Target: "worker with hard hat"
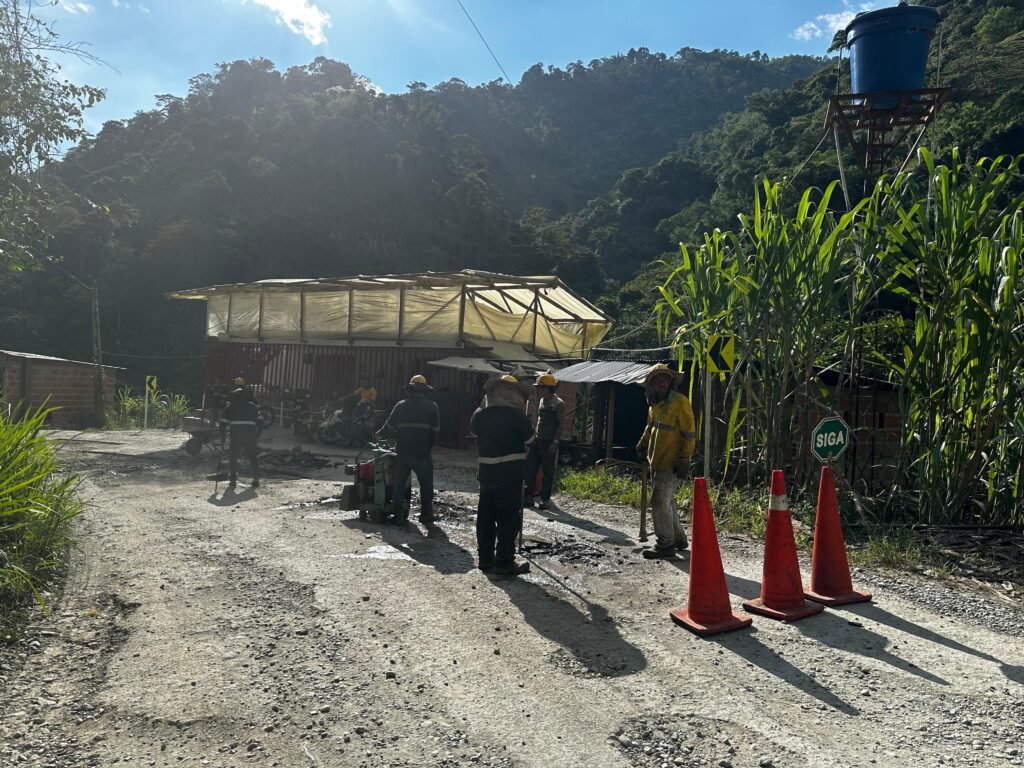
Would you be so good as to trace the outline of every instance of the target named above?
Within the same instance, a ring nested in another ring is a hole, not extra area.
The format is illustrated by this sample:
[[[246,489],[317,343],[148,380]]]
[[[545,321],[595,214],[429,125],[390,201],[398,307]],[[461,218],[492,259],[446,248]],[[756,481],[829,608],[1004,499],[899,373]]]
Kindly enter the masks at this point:
[[[420,489],[420,510],[419,521],[427,526],[433,523],[434,474],[432,451],[438,437],[440,426],[439,409],[430,396],[433,390],[422,375],[414,375],[406,387],[407,397],[396,404],[386,422],[377,435],[387,432],[396,434],[396,458],[392,497],[396,504],[397,511],[391,522],[397,525],[404,525],[408,519],[409,509],[409,500],[406,496],[406,488],[411,474],[415,473]]]
[[[674,497],[680,481],[687,476],[696,441],[695,423],[690,401],[674,388],[680,376],[664,364],[656,364],[646,375],[644,383],[649,409],[646,429],[635,449],[641,458],[649,463],[653,479],[653,491],[651,500],[653,523],[656,536],[656,547],[643,551],[643,556],[649,559],[674,558],[676,550],[685,550],[688,546],[685,530],[677,512]]]
[[[259,477],[260,473],[257,442],[260,426],[260,417],[257,405],[243,378],[239,377],[234,382],[236,386],[229,397],[228,403],[221,417],[222,423],[227,430],[229,441],[229,488],[236,488],[237,480],[239,454],[245,453],[251,465],[253,478],[251,488],[258,488],[260,484]]]
[[[517,563],[515,559],[515,541],[521,525],[523,490],[527,452],[526,444],[534,432],[526,412],[526,404],[530,394],[530,386],[509,375],[489,379],[484,388],[485,396],[480,408],[471,417],[470,430],[477,438],[479,499],[476,527],[479,570],[505,576],[516,576],[529,571],[529,563]]]
[[[532,440],[529,446],[526,468],[526,485],[525,498],[528,506],[538,505],[540,509],[548,509],[557,469],[557,455],[561,436],[564,428],[566,411],[564,402],[556,393],[558,381],[550,371],[538,376],[534,386],[538,394],[538,405]],[[541,472],[540,497],[539,504],[535,498],[538,468]]]

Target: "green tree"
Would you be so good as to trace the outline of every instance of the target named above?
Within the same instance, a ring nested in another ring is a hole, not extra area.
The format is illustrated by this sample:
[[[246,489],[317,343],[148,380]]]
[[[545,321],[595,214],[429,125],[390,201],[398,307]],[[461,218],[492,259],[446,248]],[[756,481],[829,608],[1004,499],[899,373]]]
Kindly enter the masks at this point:
[[[19,271],[33,263],[39,246],[46,241],[46,232],[41,223],[41,213],[48,200],[47,192],[39,185],[36,171],[55,157],[62,144],[79,142],[87,136],[82,123],[83,111],[104,96],[102,91],[88,86],[78,86],[60,78],[59,69],[47,56],[70,53],[87,56],[79,46],[62,42],[52,29],[32,14],[20,0],[0,0],[0,266]]]

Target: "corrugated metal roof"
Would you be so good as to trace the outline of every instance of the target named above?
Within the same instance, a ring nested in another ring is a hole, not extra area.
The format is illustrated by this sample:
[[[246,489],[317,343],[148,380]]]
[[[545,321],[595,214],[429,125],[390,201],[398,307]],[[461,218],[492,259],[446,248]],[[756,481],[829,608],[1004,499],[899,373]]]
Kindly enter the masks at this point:
[[[557,378],[561,381],[579,383],[593,383],[612,382],[626,384],[631,384],[642,380],[650,369],[653,364],[622,361],[586,361],[563,369],[557,373]]]
[[[8,356],[34,360],[92,366],[96,364],[91,362],[74,360],[44,355],[29,353],[18,352],[7,350],[0,350],[0,356]],[[125,370],[123,368],[104,363],[102,367],[110,369]]]

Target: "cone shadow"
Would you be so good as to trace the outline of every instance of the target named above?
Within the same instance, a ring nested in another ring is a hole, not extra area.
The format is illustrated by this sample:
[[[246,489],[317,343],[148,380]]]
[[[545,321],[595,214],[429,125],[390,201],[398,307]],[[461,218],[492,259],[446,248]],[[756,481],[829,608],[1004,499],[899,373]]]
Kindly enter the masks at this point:
[[[859,715],[860,711],[764,644],[753,633],[746,632],[707,638],[709,642],[717,643],[722,649],[735,654],[748,662],[829,706],[848,715]]]
[[[846,618],[826,610],[820,614],[818,620],[794,625],[802,634],[832,648],[843,650],[880,661],[904,672],[911,674],[938,685],[948,686],[949,682],[886,650],[891,640],[883,635],[861,627],[852,626]]]
[[[852,613],[862,618],[867,619],[919,638],[945,647],[951,650],[970,655],[999,665],[1002,672],[1008,679],[1019,684],[1024,684],[1024,667],[1009,664],[993,656],[961,643],[939,633],[895,615],[873,603],[862,603],[842,607],[844,612]]]

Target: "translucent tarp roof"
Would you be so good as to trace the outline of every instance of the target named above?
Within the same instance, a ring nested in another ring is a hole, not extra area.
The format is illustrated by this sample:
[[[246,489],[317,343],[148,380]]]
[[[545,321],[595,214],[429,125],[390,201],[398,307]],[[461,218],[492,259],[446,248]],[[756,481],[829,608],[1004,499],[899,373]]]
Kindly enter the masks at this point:
[[[565,357],[585,357],[589,348],[599,343],[612,327],[608,316],[567,287],[556,276],[515,276],[469,270],[455,273],[427,273],[339,278],[265,280],[253,283],[220,285],[171,293],[169,298],[207,301],[207,336],[223,340],[289,342],[346,343],[449,344],[455,349],[470,340],[521,345],[535,353]]]

